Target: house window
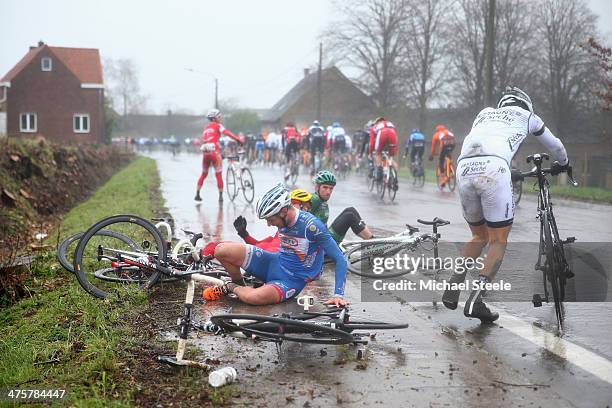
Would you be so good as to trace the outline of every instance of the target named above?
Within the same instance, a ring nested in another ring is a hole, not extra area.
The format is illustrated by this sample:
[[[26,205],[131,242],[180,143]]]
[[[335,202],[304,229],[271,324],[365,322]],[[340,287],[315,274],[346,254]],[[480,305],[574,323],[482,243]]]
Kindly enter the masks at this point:
[[[52,59],[48,57],[45,57],[41,59],[41,67],[42,71],[51,71],[52,69]]]
[[[90,119],[89,114],[76,114],[75,113],[73,122],[74,130],[75,133],[89,133],[90,129]]]
[[[22,113],[20,116],[20,132],[28,132],[32,133],[37,131],[37,117],[35,113]]]

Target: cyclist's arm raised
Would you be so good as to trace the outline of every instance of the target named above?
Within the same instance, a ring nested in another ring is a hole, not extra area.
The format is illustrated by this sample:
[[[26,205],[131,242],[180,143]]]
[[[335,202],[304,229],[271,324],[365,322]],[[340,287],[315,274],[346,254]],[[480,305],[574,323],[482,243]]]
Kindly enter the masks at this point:
[[[222,126],[220,126],[220,129],[219,129],[221,133],[231,138],[236,141],[242,145],[244,141],[243,140],[242,138],[234,134],[230,131]]]
[[[531,114],[529,121],[529,130],[542,145],[551,152],[556,161],[558,161],[560,165],[565,166],[569,163],[566,150],[562,142],[546,127],[541,119],[536,114]]]

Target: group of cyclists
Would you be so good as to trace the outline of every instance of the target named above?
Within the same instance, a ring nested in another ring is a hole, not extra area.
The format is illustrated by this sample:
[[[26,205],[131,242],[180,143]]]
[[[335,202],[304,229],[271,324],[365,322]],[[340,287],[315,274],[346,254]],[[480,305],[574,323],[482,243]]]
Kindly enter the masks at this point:
[[[275,235],[258,241],[247,233],[247,220],[239,216],[234,223],[237,233],[246,243],[226,242],[212,243],[203,249],[204,254],[216,257],[232,276],[232,282],[220,287],[207,288],[203,294],[205,299],[214,300],[233,292],[244,303],[260,305],[283,302],[297,296],[308,282],[319,278],[322,271],[323,257],[327,256],[335,262],[335,280],[334,295],[325,303],[341,306],[347,303],[343,296],[348,263],[338,245],[349,229],[365,240],[374,237],[355,208],[347,208],[328,226],[329,211],[328,202],[337,183],[335,175],[328,170],[318,171],[313,179],[315,187],[313,193],[300,189],[290,191],[282,182],[259,197],[255,210],[257,217],[278,229]],[[490,283],[500,268],[514,217],[510,164],[520,145],[531,134],[550,151],[556,160],[553,166],[560,172],[568,169],[569,162],[565,148],[535,113],[530,97],[517,87],[507,87],[495,107],[487,107],[476,116],[471,130],[464,140],[458,160],[457,183],[463,216],[473,236],[463,249],[462,257],[476,259],[488,245],[483,269],[479,271],[479,281]],[[307,143],[308,149],[316,154],[326,147],[338,151],[346,148],[347,135],[338,122],[325,130],[318,121],[314,121],[304,136],[291,122],[281,131],[281,143],[287,160]],[[380,170],[383,150],[393,157],[397,154],[398,139],[395,126],[382,116],[368,123],[358,136],[359,154],[367,152]],[[196,200],[200,199],[199,192],[210,165],[214,167],[220,193],[222,188],[218,138],[223,134],[243,144],[244,139],[234,135],[220,124],[220,111],[213,110],[208,113],[209,122],[203,133],[203,171],[198,183]],[[482,300],[483,290],[472,290],[464,307],[464,315],[486,322],[494,321],[500,316],[488,308]],[[445,157],[451,154],[455,145],[454,135],[445,125],[438,125],[432,139],[430,161],[438,148],[440,155],[439,165],[442,171]],[[406,154],[413,161],[422,158],[425,148],[425,135],[415,128],[406,142]],[[443,304],[452,310],[458,306],[459,290],[446,290],[443,296]],[[257,288],[245,287],[240,268],[259,279],[265,284]],[[450,283],[464,282],[467,271],[452,273]],[[382,177],[379,170],[372,177]]]

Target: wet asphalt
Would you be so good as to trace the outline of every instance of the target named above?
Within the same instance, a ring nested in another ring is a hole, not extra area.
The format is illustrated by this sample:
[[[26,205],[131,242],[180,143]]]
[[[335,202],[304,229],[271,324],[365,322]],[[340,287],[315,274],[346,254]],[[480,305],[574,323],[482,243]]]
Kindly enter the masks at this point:
[[[222,365],[233,365],[238,371],[237,395],[233,402],[238,405],[277,406],[281,404],[300,406],[514,406],[551,406],[604,407],[612,405],[612,305],[605,302],[566,302],[566,319],[562,336],[557,331],[554,308],[549,304],[535,309],[529,300],[541,281],[541,275],[533,270],[537,249],[539,225],[535,217],[536,197],[525,195],[516,211],[510,246],[497,278],[505,279],[522,288],[516,299],[503,298],[497,303],[493,292],[487,299],[502,317],[492,325],[483,325],[477,320],[465,318],[460,307],[452,312],[440,304],[441,293],[432,292],[417,300],[411,292],[364,292],[373,282],[349,274],[346,291],[353,315],[373,320],[408,323],[408,329],[380,332],[366,347],[366,359],[357,359],[357,347],[292,344],[285,342],[280,348],[273,344],[202,334],[193,340],[199,351],[199,358],[218,359]],[[441,256],[453,256],[461,249],[459,243],[469,239],[469,231],[462,217],[458,193],[440,193],[433,184],[414,189],[408,180],[402,180],[395,202],[381,201],[368,191],[363,176],[353,175],[338,184],[330,201],[330,221],[347,206],[354,206],[377,235],[388,235],[401,231],[405,223],[417,225],[416,218],[429,219],[438,216],[452,222],[441,229],[442,239],[450,244],[441,245]],[[233,204],[225,194],[223,203],[218,203],[214,175],[210,173],[202,191],[203,203],[193,201],[202,156],[184,152],[175,156],[161,150],[145,153],[156,160],[167,207],[178,228],[205,232],[211,239],[240,241],[231,222],[239,215],[246,216],[250,234],[260,239],[275,232],[254,216],[254,204],[247,204],[240,195]],[[610,279],[612,223],[608,215],[611,206],[554,199],[555,211],[561,237],[574,236],[585,245],[587,251],[597,254],[602,269],[578,277],[570,289],[577,299],[612,300]],[[295,302],[265,307],[246,306],[233,299],[205,304],[197,295],[196,312],[198,319],[224,312],[270,314],[301,310]],[[252,169],[256,187],[256,197],[282,179],[282,169],[255,165]],[[318,309],[333,290],[333,270],[327,269],[321,280],[308,285],[304,293],[316,296]],[[297,186],[311,190],[310,176],[299,176]],[[419,273],[410,279],[433,277],[429,272]],[[379,295],[381,301],[361,301]]]

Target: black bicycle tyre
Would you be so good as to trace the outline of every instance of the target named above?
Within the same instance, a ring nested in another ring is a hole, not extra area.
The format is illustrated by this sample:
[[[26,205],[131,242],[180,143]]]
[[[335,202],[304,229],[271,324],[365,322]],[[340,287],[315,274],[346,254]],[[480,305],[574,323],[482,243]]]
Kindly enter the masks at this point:
[[[372,192],[376,183],[376,178],[374,173],[371,178],[370,176],[368,179],[368,187],[370,192]],[[368,176],[369,174],[369,169],[368,171]],[[375,173],[375,171],[373,172]]]
[[[522,197],[522,182],[521,180],[517,180],[512,183],[513,185],[513,190],[514,206],[518,206]]]
[[[378,194],[380,199],[383,200],[384,198],[386,188],[386,184],[384,176],[384,173],[380,181],[377,181],[377,194]]]
[[[226,173],[225,188],[229,199],[233,202],[238,193],[237,190],[236,175],[234,170],[231,165],[227,168]],[[230,176],[231,173],[231,178]]]
[[[562,299],[560,294],[559,283],[559,266],[555,257],[555,253],[553,244],[551,227],[549,219],[549,215],[545,210],[542,214],[543,220],[542,219],[545,244],[544,242],[547,273],[547,280],[550,284],[552,292],[554,305],[558,324],[560,328],[562,327],[564,318],[563,313]]]
[[[80,232],[70,236],[62,241],[58,247],[57,256],[58,261],[64,269],[74,274],[74,269],[72,263],[68,261],[67,256],[67,251],[69,246],[74,242],[81,239],[85,232]],[[114,231],[104,231],[99,231],[97,235],[102,235],[111,236],[118,239],[122,240],[126,243],[134,248],[137,248],[137,244],[132,240],[128,237]]]
[[[454,191],[456,187],[456,177],[455,170],[453,166],[451,166],[450,171],[450,175],[447,179],[447,185],[450,191],[450,192],[454,192]]]
[[[397,193],[397,189],[393,188],[394,185],[398,187],[399,182],[396,169],[394,167],[390,167],[389,172],[388,191],[388,195],[391,202],[393,202],[395,198]]]
[[[80,241],[75,251],[75,257],[73,265],[78,282],[86,291],[96,297],[104,299],[109,296],[110,293],[100,289],[89,281],[82,267],[83,253],[90,239],[100,231],[115,223],[129,223],[137,225],[145,229],[155,239],[155,243],[157,247],[157,258],[155,261],[156,266],[159,266],[160,261],[166,259],[167,247],[165,241],[158,230],[152,223],[145,219],[134,215],[116,215],[100,220],[86,231]],[[161,272],[157,268],[149,277],[143,288],[147,289],[154,285],[160,278]]]
[[[244,198],[249,204],[253,202],[255,193],[255,186],[251,171],[247,168],[241,168],[241,184]],[[247,190],[249,190],[251,194],[247,195]],[[245,180],[247,180],[246,182],[245,184]]]
[[[351,321],[349,317],[349,322],[340,324],[342,328],[347,330],[351,333],[356,330],[391,330],[408,328],[410,324],[399,324],[389,323],[377,321]]]
[[[361,267],[356,267],[352,261],[351,263],[351,256],[354,252],[358,250],[362,250],[364,246],[379,245],[389,245],[384,243],[369,243],[365,242],[354,246],[345,252],[345,256],[347,259],[347,269],[353,274],[363,277],[368,278],[383,279],[397,277],[405,275],[411,272],[411,270],[406,270],[398,272],[390,273],[378,274],[372,273],[362,272]],[[392,251],[394,254],[400,251]],[[379,256],[384,256],[388,254],[384,254],[382,255],[376,255]]]
[[[270,316],[243,314],[223,314],[210,317],[212,322],[227,332],[241,332],[248,336],[252,335],[264,338],[285,341],[292,341],[301,343],[324,344],[337,345],[354,343],[355,339],[350,333],[334,328],[294,319]],[[232,322],[234,320],[252,320],[257,322],[242,326]],[[302,334],[306,335],[303,337],[290,337],[286,334]],[[279,327],[282,327],[282,332],[277,331]],[[324,333],[330,337],[323,337]]]

